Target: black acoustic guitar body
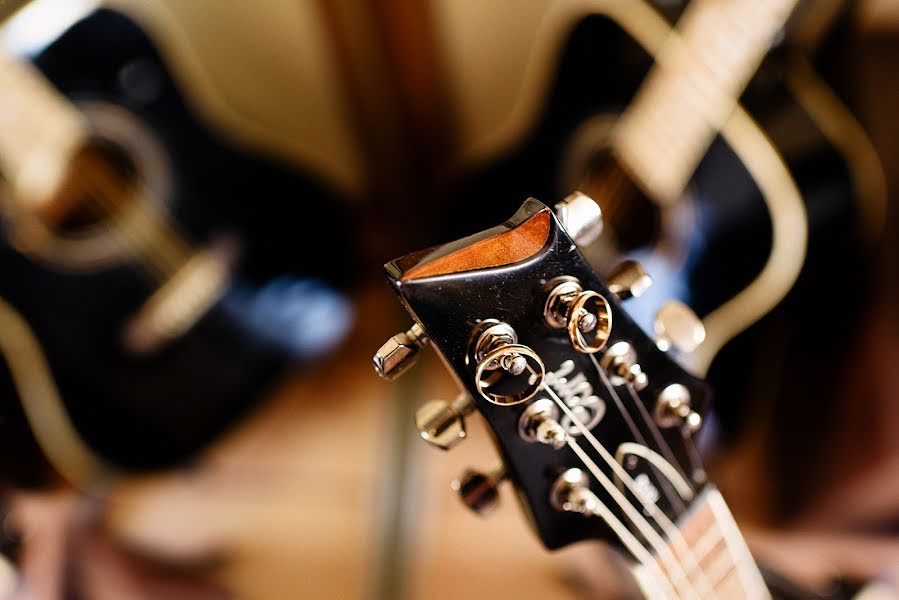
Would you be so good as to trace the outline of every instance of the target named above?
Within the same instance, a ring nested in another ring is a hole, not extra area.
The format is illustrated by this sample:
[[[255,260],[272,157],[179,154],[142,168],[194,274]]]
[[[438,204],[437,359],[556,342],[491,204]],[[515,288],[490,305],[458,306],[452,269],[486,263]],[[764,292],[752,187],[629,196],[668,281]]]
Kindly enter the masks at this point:
[[[50,81],[76,103],[123,110],[153,135],[152,142],[163,148],[171,176],[167,217],[194,249],[207,248],[224,237],[240,250],[235,272],[223,297],[181,336],[148,353],[130,352],[123,343],[123,328],[163,282],[148,276],[142,265],[128,260],[87,271],[54,268],[21,253],[4,240],[0,245],[0,295],[24,317],[40,343],[72,423],[94,451],[116,466],[139,470],[169,466],[188,459],[236,421],[271,389],[285,369],[316,359],[334,347],[350,324],[352,308],[337,287],[352,278],[351,244],[331,244],[324,253],[308,230],[309,224],[346,222],[338,197],[314,176],[233,146],[207,127],[191,110],[148,36],[129,17],[102,9],[80,21],[36,57],[35,63]],[[9,417],[3,422],[3,444],[23,437],[19,398],[4,369],[0,387]],[[22,467],[20,482],[40,484],[33,470]]]

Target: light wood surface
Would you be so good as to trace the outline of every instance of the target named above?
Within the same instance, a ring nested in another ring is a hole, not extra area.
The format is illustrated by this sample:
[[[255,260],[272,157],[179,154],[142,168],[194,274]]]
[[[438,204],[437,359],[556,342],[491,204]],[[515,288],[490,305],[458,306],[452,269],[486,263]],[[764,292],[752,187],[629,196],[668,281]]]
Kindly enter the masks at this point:
[[[560,600],[630,597],[621,560],[596,544],[584,544],[558,552],[547,552],[528,528],[509,488],[502,489],[502,506],[484,519],[469,513],[453,495],[449,482],[466,467],[492,469],[497,459],[489,434],[476,414],[468,418],[469,438],[450,452],[437,451],[418,439],[411,420],[412,406],[434,397],[451,398],[457,393],[452,380],[429,350],[402,384],[378,380],[370,365],[371,352],[388,336],[406,325],[385,282],[375,281],[357,297],[357,326],[342,349],[314,369],[290,377],[273,398],[205,454],[191,469],[135,480],[115,492],[107,514],[108,527],[134,546],[160,556],[194,563],[207,556],[225,559],[217,577],[240,598],[273,600],[303,598],[388,598],[441,599],[551,598]],[[797,531],[775,533],[756,526],[745,533],[750,546],[767,564],[777,566],[809,585],[821,585],[841,563],[849,576],[876,577],[898,563],[899,547],[893,539]],[[397,517],[409,535],[395,560],[399,581],[395,589],[383,587],[383,569],[392,562],[384,553],[387,516]],[[738,486],[721,481],[737,518],[754,512],[742,500],[758,498],[756,484],[745,480]],[[397,473],[397,442],[408,442],[406,494]],[[735,474],[748,472],[734,460]]]
[[[190,559],[221,552],[226,559],[221,577],[242,598],[371,598],[378,582],[383,513],[401,510],[411,533],[409,552],[401,558],[409,598],[447,598],[550,597],[562,600],[578,597],[571,581],[572,568],[601,558],[590,547],[549,554],[526,527],[509,488],[503,491],[503,505],[486,519],[473,516],[455,499],[448,483],[466,466],[491,467],[497,454],[477,417],[470,418],[471,437],[451,453],[444,453],[412,439],[410,496],[400,499],[391,483],[392,412],[396,407],[398,385],[379,381],[370,365],[370,354],[391,331],[386,325],[396,313],[386,285],[379,282],[359,300],[357,329],[336,356],[313,370],[291,378],[274,398],[211,450],[193,469],[134,481],[116,492],[107,517],[111,527],[133,544],[166,556]],[[454,396],[453,385],[437,360],[425,358],[419,368],[424,398]],[[416,436],[410,419],[401,435]]]

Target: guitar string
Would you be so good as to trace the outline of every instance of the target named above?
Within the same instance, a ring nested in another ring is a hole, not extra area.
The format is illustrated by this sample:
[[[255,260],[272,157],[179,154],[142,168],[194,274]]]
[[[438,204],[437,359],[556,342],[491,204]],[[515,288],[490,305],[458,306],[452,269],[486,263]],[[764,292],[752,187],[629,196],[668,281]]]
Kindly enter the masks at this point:
[[[687,543],[680,531],[663,511],[659,510],[655,503],[648,503],[642,496],[635,493],[633,480],[620,464],[610,456],[606,457],[607,452],[589,430],[581,424],[579,428],[584,435],[610,465],[617,474],[641,503],[646,511],[652,516],[671,542],[684,557],[685,562],[689,564],[690,573],[696,573],[701,583],[700,586],[710,590],[710,586],[699,563],[692,554]],[[607,391],[610,395],[617,396],[616,392],[595,358],[590,356]],[[635,403],[643,407],[638,398]],[[671,466],[678,467],[677,460]],[[668,453],[672,454],[669,446]],[[622,475],[626,475],[627,481]],[[633,392],[632,387],[628,387]]]
[[[679,529],[675,528],[677,535],[673,541],[681,547],[681,551],[686,551],[694,564],[694,568],[700,568],[702,561],[717,547],[716,543],[699,555],[690,549]],[[641,399],[639,393],[630,385],[626,385],[635,404],[641,409],[645,419],[649,416]],[[597,372],[610,394],[616,395],[615,392],[596,359],[591,355],[590,357],[597,368]],[[726,543],[723,549],[727,557],[736,565],[736,558],[731,552],[729,547]],[[688,455],[692,448],[695,453],[695,447],[692,446],[692,438],[684,433],[683,437],[689,444],[687,449]],[[714,588],[720,584],[720,581],[717,583],[710,582],[709,587]],[[710,526],[710,529],[717,527],[717,521],[713,520]],[[698,469],[704,474],[700,460]],[[653,421],[651,422],[654,429],[658,431]],[[675,460],[673,464],[679,467],[679,463]],[[662,517],[667,520],[667,516],[662,512]],[[696,466],[691,464],[695,472]],[[720,530],[716,530],[721,537]],[[723,581],[728,578],[720,580]]]
[[[697,566],[701,566],[702,562],[712,554],[722,541],[724,542],[719,554],[718,561],[729,561],[733,570],[722,573],[714,573],[712,577],[707,575],[711,588],[715,589],[737,572],[737,557],[733,555],[727,541],[719,528],[717,519],[713,519],[703,535],[704,537],[713,532],[718,535],[714,542],[707,548],[703,548],[701,553],[696,551],[695,546],[704,541],[701,538],[689,553]],[[643,407],[639,393],[630,386],[627,386],[636,405]],[[692,444],[692,438],[683,432],[684,439]],[[686,541],[678,529],[679,538],[686,546]],[[701,462],[699,468],[702,472]]]
[[[696,591],[691,580],[687,575],[680,562],[652,525],[642,516],[640,512],[598,467],[588,456],[583,462],[602,486],[624,512],[644,538],[652,545],[657,555],[671,576],[673,584],[678,587],[677,582],[684,581],[689,588],[689,597],[702,598]],[[625,485],[633,496],[639,500],[644,510],[650,515],[669,537],[673,528],[673,524],[663,514],[660,520],[658,507],[645,501],[639,493],[633,480],[630,476],[595,438],[558,395],[548,387],[542,386],[544,391],[555,401]],[[667,527],[661,520],[667,521]]]
[[[636,429],[636,425],[633,421],[607,375],[593,355],[588,354],[595,367],[598,375],[621,413],[629,424],[629,428],[632,432]],[[662,451],[664,457],[672,466],[680,471],[679,466],[673,456],[670,447],[660,445],[657,433],[653,428],[648,415],[640,402],[641,414],[644,422]],[[660,480],[670,504],[679,506],[681,512],[685,512],[686,508],[679,494],[674,493],[670,485],[666,485],[667,479],[663,477]],[[644,446],[649,447],[643,435],[639,434],[634,436],[638,442]],[[686,482],[690,484],[689,479],[685,477]],[[694,486],[690,485],[691,491]]]
[[[117,183],[107,181],[102,175],[94,174],[88,181],[89,187],[89,196],[95,206],[102,210],[105,217],[112,219],[113,224],[111,228],[125,245],[139,250],[149,247],[152,251],[154,243],[152,235],[141,228],[139,223],[134,223],[128,214],[122,215],[122,210],[114,205],[112,199],[123,195],[127,192]],[[146,262],[140,261],[141,266],[146,269],[151,277],[160,280],[164,280],[167,274],[173,269],[173,265],[163,252],[141,252],[140,256],[147,258]]]
[[[673,582],[658,565],[649,552],[614,514],[602,503],[598,501],[598,506],[591,514],[600,517],[607,523],[638,562],[652,571],[658,582],[664,585],[675,598],[682,597],[671,587]],[[709,529],[698,542],[710,546],[695,554],[699,563],[706,559],[725,540],[719,529],[711,529],[717,523],[713,521]],[[732,568],[724,571],[717,565],[723,557],[719,557],[718,561],[713,566],[717,567],[715,576],[710,578],[711,597],[716,598],[715,591],[725,582],[736,574],[735,563],[731,562]],[[567,445],[574,451],[589,470],[589,465],[592,461],[582,448],[578,445],[573,436],[568,436]],[[705,541],[709,533],[717,533],[710,545]],[[725,542],[723,550],[728,550]]]
[[[736,566],[736,560],[731,553],[726,540],[720,528],[717,527],[717,522],[714,518],[693,546],[693,555],[700,564],[710,557],[717,555],[719,556],[718,560],[723,559],[720,555],[722,552],[730,558],[732,563]],[[714,576],[710,577],[711,585],[715,588],[719,587],[721,583],[736,573],[734,570],[725,577],[718,579]]]
[[[638,562],[651,571],[658,584],[664,586],[673,598],[681,599],[681,595],[673,587],[673,580],[659,565],[652,555],[637,538],[611,511],[604,503],[598,501],[595,509],[591,514],[598,516],[606,522]],[[585,466],[592,462],[572,436],[568,436],[567,443],[568,447],[577,454]]]
[[[704,482],[708,478],[702,463],[701,457],[692,437],[686,432],[682,430],[681,433],[690,463],[692,473],[691,474],[694,480],[699,479]]]
[[[123,215],[117,210],[102,205],[101,209],[106,213],[103,217],[110,220],[109,229],[115,234],[117,243],[131,256],[137,255],[139,266],[153,282],[166,280],[167,274],[172,273],[173,265],[163,255],[152,248],[151,235],[138,223],[134,223],[129,215]],[[98,204],[102,202],[98,200],[94,201]]]
[[[640,399],[639,395],[634,387],[630,384],[626,382],[625,386],[628,390],[634,403],[637,407],[646,426],[650,430],[654,440],[662,452],[663,456],[672,466],[678,470],[691,487],[695,492],[695,487],[692,480],[687,474],[680,463],[675,456],[670,446],[655,421],[648,412],[645,405]],[[594,357],[591,354],[591,358],[596,366],[601,378],[605,378],[605,374]]]
[[[135,222],[131,223],[128,215],[119,218],[117,231],[132,239],[138,249],[149,248],[150,252],[141,252],[140,257],[151,260],[149,264],[157,269],[156,276],[163,280],[177,269],[189,254],[188,246],[178,243],[182,241],[177,233],[163,221],[151,219],[151,216],[142,211],[137,214]],[[102,169],[96,172],[92,169],[88,171],[94,176],[89,179],[98,194],[92,194],[91,198],[97,203],[111,216],[115,216],[118,212],[112,202],[112,198],[122,197],[129,194],[127,187],[102,174]],[[131,210],[140,210],[149,204],[141,190],[133,193],[137,206],[127,207]],[[167,238],[164,242],[153,235],[158,232]],[[140,227],[142,220],[145,227]]]
[[[92,205],[103,210],[104,213],[110,216],[116,216],[117,211],[111,210],[105,203],[104,198],[107,194],[108,188],[100,188],[101,185],[97,179],[92,178],[88,180],[89,185],[86,191],[87,195],[92,201]],[[128,231],[125,226],[120,226],[115,229],[119,236],[129,240],[136,245],[139,245],[138,236],[133,232]],[[151,263],[144,265],[150,275],[155,278],[163,278],[160,264]],[[120,219],[127,226],[129,221]]]
[[[151,252],[141,252],[139,257],[145,260],[138,263],[147,270],[150,276],[163,281],[190,255],[187,245],[181,243],[180,235],[172,227],[161,221],[157,221],[158,232],[167,239],[159,240],[154,234],[154,221],[146,210],[122,216],[122,210],[113,204],[113,199],[126,196],[134,196],[137,201],[129,210],[135,211],[150,204],[145,198],[146,193],[140,189],[133,191],[104,174],[105,169],[96,167],[97,161],[91,158],[83,170],[88,174],[86,181],[88,185],[87,195],[92,205],[102,210],[104,215],[115,218],[115,231],[119,236],[139,250],[147,249]]]
[[[602,169],[602,176],[598,177],[598,183],[594,180],[584,179],[594,185],[598,185],[601,192],[604,183],[606,190],[598,196],[613,199],[618,199],[624,185],[629,179],[622,168],[613,168],[606,162],[607,166]],[[593,355],[589,355],[605,386],[610,393],[620,414],[625,421],[635,440],[644,446],[648,447],[645,438],[625,408],[620,398],[611,385],[605,373]],[[681,470],[669,447],[653,428],[654,423],[649,419],[644,407],[640,405],[643,419],[650,431],[657,445],[661,448],[666,460],[679,470]],[[664,477],[658,478],[663,492],[671,505],[678,507],[681,512],[685,511],[686,507],[680,497]],[[689,478],[684,477],[689,483]]]
[[[738,559],[733,553],[729,545],[725,539],[724,550],[725,556],[731,561],[736,569]],[[637,391],[630,386],[628,386],[635,403],[639,406],[644,406],[642,399]],[[691,560],[695,563],[696,567],[700,567],[702,561],[709,555],[706,554],[697,558],[693,552],[688,550],[690,553]],[[678,535],[682,543],[688,548],[685,540],[678,529]],[[714,589],[718,584],[714,582],[715,578],[711,578],[710,586]],[[711,527],[718,526],[717,519],[713,519]],[[692,439],[683,433],[684,438],[692,443]],[[744,591],[748,596],[748,591],[744,589]],[[713,550],[714,546],[709,551]],[[721,534],[723,539],[723,534]]]

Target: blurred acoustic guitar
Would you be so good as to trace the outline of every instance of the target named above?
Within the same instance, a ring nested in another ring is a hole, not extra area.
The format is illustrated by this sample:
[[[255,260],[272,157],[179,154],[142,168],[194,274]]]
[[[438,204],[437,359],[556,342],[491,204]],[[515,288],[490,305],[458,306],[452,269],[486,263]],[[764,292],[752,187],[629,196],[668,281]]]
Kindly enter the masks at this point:
[[[352,277],[349,244],[328,251],[328,260],[312,259],[318,240],[301,230],[308,222],[343,222],[342,191],[284,160],[239,146],[196,116],[146,32],[122,14],[101,10],[74,24],[31,62],[0,52],[0,204],[4,226],[0,249],[0,391],[4,404],[3,439],[22,459],[4,467],[4,482],[43,485],[49,472],[35,467],[22,449],[32,436],[55,471],[78,485],[94,487],[123,470],[139,470],[176,465],[190,458],[266,395],[286,370],[318,358],[334,347],[351,325],[351,305],[335,286]]]
[[[710,340],[694,361],[705,371],[720,348],[780,303],[804,269],[807,248],[813,264],[852,269],[858,239],[875,240],[882,228],[885,203],[883,175],[875,151],[850,112],[815,73],[807,56],[825,53],[851,8],[842,3],[732,2],[654,3],[601,1],[537,3],[500,27],[503,10],[468,7],[442,10],[440,24],[451,88],[460,101],[456,188],[446,216],[450,234],[464,227],[457,216],[476,206],[484,218],[503,219],[495,198],[533,195],[559,199],[573,189],[582,189],[602,205],[611,237],[595,256],[601,273],[612,267],[615,257],[636,253],[653,263],[660,288],[675,293],[702,314]],[[501,53],[488,53],[492,29],[510,46]],[[466,29],[479,15],[485,23]]]

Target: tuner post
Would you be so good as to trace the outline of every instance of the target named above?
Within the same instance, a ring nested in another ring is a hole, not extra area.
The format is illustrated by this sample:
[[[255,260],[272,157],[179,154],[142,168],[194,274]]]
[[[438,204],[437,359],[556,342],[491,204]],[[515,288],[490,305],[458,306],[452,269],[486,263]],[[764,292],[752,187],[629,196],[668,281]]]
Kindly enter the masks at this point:
[[[544,398],[535,401],[526,408],[519,419],[518,428],[519,435],[525,442],[546,444],[556,450],[563,448],[568,443],[569,435],[564,428],[558,421],[560,411],[554,402]]]
[[[611,333],[612,323],[611,307],[606,299],[597,292],[583,289],[579,281],[572,276],[562,276],[549,281],[546,286],[548,290],[543,312],[546,323],[553,328],[566,330],[573,346],[578,352],[593,353],[600,351],[605,345]]]
[[[653,413],[655,419],[659,426],[664,428],[679,427],[687,434],[691,435],[700,429],[702,424],[702,416],[691,408],[691,395],[688,389],[680,384],[671,384],[664,388],[658,397]]]
[[[419,324],[415,323],[409,330],[395,335],[382,345],[373,358],[374,367],[379,376],[389,381],[393,381],[403,374],[416,363],[421,349],[427,344],[428,340],[423,329]]]
[[[550,494],[550,503],[556,510],[575,513],[591,517],[596,511],[600,503],[598,498],[589,488],[589,477],[579,468],[570,468],[561,474],[553,484]]]
[[[617,386],[626,384],[633,386],[636,391],[641,391],[646,388],[649,382],[648,377],[638,362],[636,352],[628,342],[617,342],[607,349],[600,362],[603,369],[608,373],[610,382]]]
[[[483,398],[494,404],[509,406],[525,402],[534,396],[541,388],[545,373],[545,367],[541,358],[529,347],[519,343],[516,331],[509,324],[493,319],[486,319],[476,326],[471,335],[469,360],[475,364],[474,380],[478,391]],[[498,378],[492,374],[500,371],[517,378],[528,375],[525,379],[525,385],[516,392],[506,393],[497,393],[490,391],[491,387],[498,382]]]

